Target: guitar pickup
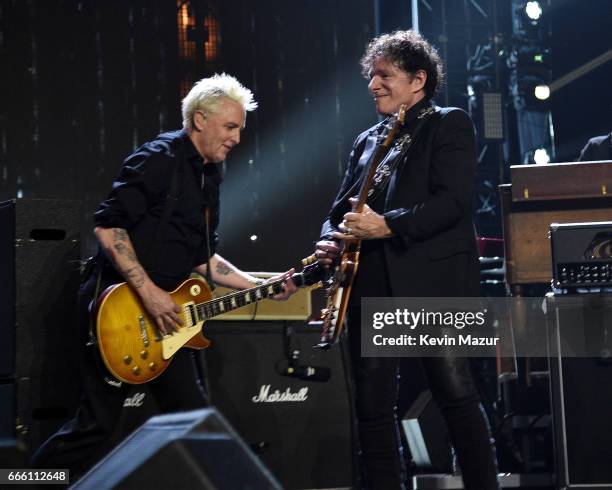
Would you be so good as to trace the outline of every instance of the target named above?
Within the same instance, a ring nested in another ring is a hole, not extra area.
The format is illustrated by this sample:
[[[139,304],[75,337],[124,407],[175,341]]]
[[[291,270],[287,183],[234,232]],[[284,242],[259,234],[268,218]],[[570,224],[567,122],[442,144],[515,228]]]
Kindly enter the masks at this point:
[[[186,327],[192,327],[196,325],[199,321],[197,308],[194,303],[188,303],[184,305],[185,317],[187,321]]]
[[[143,342],[144,347],[148,347],[149,345],[149,339],[146,327],[145,319],[143,315],[139,315],[138,319],[139,323],[140,331],[140,335]]]

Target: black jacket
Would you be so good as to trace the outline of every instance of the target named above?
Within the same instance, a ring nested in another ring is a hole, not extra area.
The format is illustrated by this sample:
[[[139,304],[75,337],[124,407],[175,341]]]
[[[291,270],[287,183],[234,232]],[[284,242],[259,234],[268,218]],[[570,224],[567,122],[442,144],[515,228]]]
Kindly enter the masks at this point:
[[[585,147],[581,151],[578,161],[597,161],[612,160],[612,133],[608,134],[609,135],[595,137],[590,139]]]
[[[474,230],[471,217],[473,180],[476,162],[476,150],[474,129],[469,115],[459,108],[435,108],[435,113],[430,117],[418,134],[403,163],[390,178],[386,194],[384,213],[387,224],[396,236],[384,240],[384,254],[393,296],[478,296],[479,286],[479,271]],[[322,238],[328,238],[350,209],[346,193],[364,170],[375,147],[375,141],[381,125],[377,125],[360,135],[355,141],[347,170],[335,203],[322,229]],[[416,125],[418,114],[430,103],[424,100],[408,111],[405,124],[409,132]]]

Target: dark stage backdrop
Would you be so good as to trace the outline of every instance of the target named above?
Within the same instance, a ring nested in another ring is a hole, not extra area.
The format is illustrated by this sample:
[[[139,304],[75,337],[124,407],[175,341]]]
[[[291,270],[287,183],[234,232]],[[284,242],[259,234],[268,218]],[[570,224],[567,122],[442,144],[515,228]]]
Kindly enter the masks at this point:
[[[220,2],[219,16],[223,30],[224,69],[237,75],[255,91],[261,107],[248,119],[242,142],[227,162],[222,199],[221,233],[223,253],[243,267],[278,270],[311,253],[344,171],[353,140],[362,131],[378,120],[367,90],[367,82],[361,77],[358,62],[366,44],[373,35],[373,3],[367,0],[301,1],[269,0],[259,1]],[[250,235],[258,235],[257,241],[250,241]]]
[[[123,158],[138,144],[162,131],[174,128],[179,120],[178,98],[176,5],[172,2],[157,2],[46,0],[3,1],[0,6],[1,49],[0,130],[2,134],[1,156],[3,161],[1,197],[54,198],[81,199],[84,203],[84,249],[92,248],[91,213],[108,188]]]
[[[241,142],[226,161],[222,197],[221,253],[244,269],[282,270],[309,253],[341,178],[354,136],[378,120],[357,64],[366,43],[373,35],[373,8],[370,0],[288,1],[280,0],[182,1],[108,0],[0,0],[0,124],[0,200],[14,197],[82,199],[84,203],[83,251],[90,254],[94,249],[91,214],[107,192],[122,161],[135,147],[163,131],[180,128],[180,99],[191,82],[219,70],[233,74],[254,91],[261,108],[248,116]],[[180,32],[180,12],[207,26],[207,31]],[[215,53],[204,56],[205,49]]]
[[[254,91],[261,108],[249,115],[242,141],[226,161],[222,196],[221,253],[244,269],[283,270],[309,252],[341,178],[354,136],[378,120],[357,63],[377,24],[383,32],[410,26],[409,2],[379,0],[0,0],[0,200],[14,197],[79,199],[83,200],[83,253],[91,253],[94,248],[91,214],[106,193],[122,161],[135,147],[162,132],[180,127],[180,98],[193,81],[221,70],[233,74]],[[447,82],[437,102],[465,107],[466,60],[475,45],[486,41],[492,31],[491,15],[497,5],[500,31],[508,30],[509,1],[432,0],[420,3],[421,29],[447,59]],[[611,131],[612,93],[608,88],[612,66],[611,61],[554,93],[551,98],[558,162],[574,159],[589,137]],[[612,48],[608,27],[612,21],[611,0],[552,0],[550,8],[553,80]],[[514,133],[506,135],[511,147],[516,146]],[[505,165],[518,162],[511,156]],[[500,162],[491,162],[495,173]]]
[[[591,137],[612,132],[612,59],[608,61],[550,95],[555,129],[556,162],[574,161],[578,156],[580,151]],[[571,0],[553,0],[551,12],[552,34],[551,50],[552,58],[553,79],[558,79],[612,49],[612,37],[609,32],[612,21],[612,0],[591,0],[587,2]]]

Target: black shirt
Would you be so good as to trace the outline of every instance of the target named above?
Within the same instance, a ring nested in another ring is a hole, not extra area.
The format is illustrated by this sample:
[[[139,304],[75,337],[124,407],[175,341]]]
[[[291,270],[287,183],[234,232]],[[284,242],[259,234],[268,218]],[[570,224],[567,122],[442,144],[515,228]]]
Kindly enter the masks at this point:
[[[174,289],[197,266],[206,262],[207,248],[205,210],[209,209],[209,233],[210,255],[214,254],[218,241],[216,230],[219,222],[219,186],[221,179],[217,164],[209,163],[205,165],[185,130],[161,134],[153,141],[144,144],[126,159],[107,199],[103,201],[94,216],[95,225],[106,228],[122,228],[127,230],[140,262],[155,283],[166,290]],[[155,248],[155,256],[151,256],[153,244],[170,189],[173,173],[178,164],[178,198],[159,244]],[[118,281],[124,280],[117,276]]]

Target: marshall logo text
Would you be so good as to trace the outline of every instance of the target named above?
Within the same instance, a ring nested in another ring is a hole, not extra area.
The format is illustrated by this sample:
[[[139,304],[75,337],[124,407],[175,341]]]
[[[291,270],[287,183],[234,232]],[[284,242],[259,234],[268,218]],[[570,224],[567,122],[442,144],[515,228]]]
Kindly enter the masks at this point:
[[[308,396],[308,387],[301,388],[298,392],[292,393],[289,387],[283,392],[277,389],[273,392],[270,392],[271,385],[262,385],[260,389],[259,394],[252,397],[252,401],[256,403],[296,402],[303,402],[307,400]]]
[[[137,392],[131,396],[126,397],[123,404],[123,407],[139,407],[143,405],[145,396],[145,393],[141,392]]]

